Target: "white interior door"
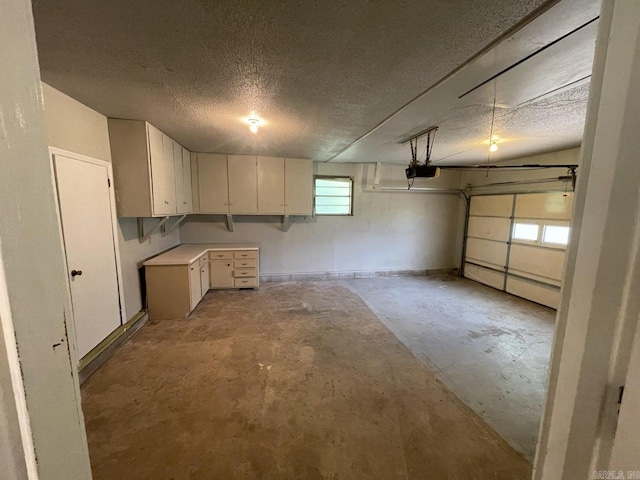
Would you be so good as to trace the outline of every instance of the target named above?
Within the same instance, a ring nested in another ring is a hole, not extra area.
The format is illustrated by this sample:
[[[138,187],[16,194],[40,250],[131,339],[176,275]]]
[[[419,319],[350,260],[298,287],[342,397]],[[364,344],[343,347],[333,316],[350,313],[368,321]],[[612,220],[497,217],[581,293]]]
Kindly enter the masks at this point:
[[[72,301],[76,339],[79,357],[84,356],[121,324],[121,318],[117,274],[108,173],[108,167],[56,154],[54,160],[57,186]]]

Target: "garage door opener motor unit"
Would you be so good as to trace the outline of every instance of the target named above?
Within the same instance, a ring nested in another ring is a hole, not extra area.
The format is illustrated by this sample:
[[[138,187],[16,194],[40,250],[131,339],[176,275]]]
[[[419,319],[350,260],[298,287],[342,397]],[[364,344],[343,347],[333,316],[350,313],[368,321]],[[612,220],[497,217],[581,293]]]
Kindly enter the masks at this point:
[[[432,178],[440,176],[440,169],[429,164],[432,149],[435,138],[435,134],[438,128],[437,126],[432,126],[425,130],[404,140],[399,143],[409,143],[411,150],[411,160],[405,171],[407,179],[412,180],[417,177],[426,178]],[[425,158],[424,163],[420,163],[418,159],[418,139],[426,135]],[[412,182],[409,186],[411,189]]]

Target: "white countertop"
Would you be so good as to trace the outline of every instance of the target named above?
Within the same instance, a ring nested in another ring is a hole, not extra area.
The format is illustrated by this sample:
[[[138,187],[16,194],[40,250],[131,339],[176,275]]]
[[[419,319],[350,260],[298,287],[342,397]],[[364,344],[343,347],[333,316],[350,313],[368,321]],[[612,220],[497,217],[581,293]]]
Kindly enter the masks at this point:
[[[259,250],[259,246],[255,244],[183,244],[148,260],[142,265],[147,266],[174,265],[188,265],[192,263],[205,253],[209,251],[223,251],[246,250]]]

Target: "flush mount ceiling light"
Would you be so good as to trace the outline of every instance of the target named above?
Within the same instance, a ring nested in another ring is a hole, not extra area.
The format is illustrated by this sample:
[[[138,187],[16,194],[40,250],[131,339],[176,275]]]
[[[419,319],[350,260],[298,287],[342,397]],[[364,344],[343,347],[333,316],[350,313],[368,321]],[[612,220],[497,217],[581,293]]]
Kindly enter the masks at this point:
[[[246,117],[245,121],[249,126],[250,131],[254,134],[258,132],[259,127],[264,123],[261,119],[254,114],[252,114],[247,118]]]
[[[498,150],[498,146],[497,141],[495,141],[495,140],[491,142],[489,149],[492,153],[497,151]]]

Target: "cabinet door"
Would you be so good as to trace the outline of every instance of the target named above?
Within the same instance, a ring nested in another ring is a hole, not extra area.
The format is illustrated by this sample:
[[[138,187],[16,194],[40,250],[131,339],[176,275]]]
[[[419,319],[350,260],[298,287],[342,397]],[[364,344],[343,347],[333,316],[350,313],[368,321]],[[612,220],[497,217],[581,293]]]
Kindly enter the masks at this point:
[[[227,156],[216,154],[197,154],[198,176],[198,182],[200,213],[229,213],[229,206],[227,168]]]
[[[313,191],[313,168],[311,160],[299,159],[292,159],[286,158],[285,163],[285,213],[289,215],[312,215]]]
[[[210,261],[210,284],[211,288],[229,288],[234,286],[233,261],[229,259],[224,260],[218,260]]]
[[[254,214],[258,213],[257,198],[257,160],[255,156],[235,155],[228,155],[228,162],[229,198],[229,209],[230,213],[245,214]]]
[[[193,210],[192,195],[191,172],[191,167],[190,152],[184,148],[180,147],[182,159],[181,161],[182,169],[182,180],[183,202],[182,213],[191,213]]]
[[[284,214],[284,189],[285,185],[284,174],[284,158],[272,157],[257,157],[258,179],[258,212],[262,214],[273,214],[280,215]]]
[[[202,298],[206,294],[210,287],[210,277],[209,264],[207,263],[200,267],[200,276],[201,294]]]
[[[163,136],[161,132],[151,125],[147,125],[151,178],[153,213],[158,215],[167,212],[168,207],[163,178],[165,178],[167,173],[165,170],[166,163],[164,159]]]
[[[184,189],[184,173],[182,155],[182,147],[172,140],[174,168],[176,199],[176,207],[177,213],[187,213],[185,208],[186,204],[186,193]]]
[[[200,267],[197,261],[189,265],[189,273],[190,295],[190,310],[196,309],[195,308],[202,298],[201,277]]]
[[[152,190],[154,210],[154,215],[170,215],[176,213],[175,170],[174,172],[173,149],[172,140],[152,126],[148,124],[152,186]]]

